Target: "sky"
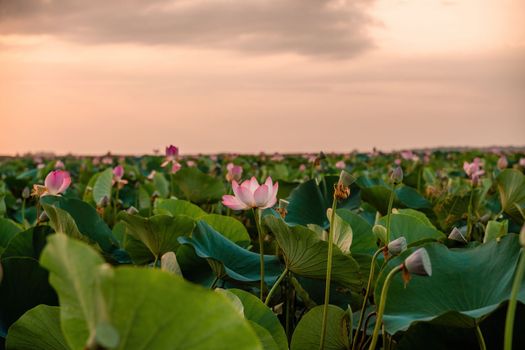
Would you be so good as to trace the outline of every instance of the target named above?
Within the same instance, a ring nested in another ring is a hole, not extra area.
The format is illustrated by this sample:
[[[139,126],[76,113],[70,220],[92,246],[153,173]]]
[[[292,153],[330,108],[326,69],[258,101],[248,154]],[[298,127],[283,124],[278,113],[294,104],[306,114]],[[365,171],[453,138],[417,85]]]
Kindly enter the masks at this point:
[[[0,155],[40,151],[83,154],[146,154],[170,144],[179,146],[182,154],[228,152],[300,152],[370,150],[374,147],[385,150],[447,146],[525,146],[525,1],[521,0],[181,0],[0,0]]]

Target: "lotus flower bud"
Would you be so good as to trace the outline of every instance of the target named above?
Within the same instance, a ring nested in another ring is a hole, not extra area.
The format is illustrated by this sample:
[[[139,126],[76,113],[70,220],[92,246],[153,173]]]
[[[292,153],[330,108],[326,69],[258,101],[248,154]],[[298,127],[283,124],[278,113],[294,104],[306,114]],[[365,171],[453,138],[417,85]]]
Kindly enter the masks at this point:
[[[30,189],[27,187],[25,187],[22,192],[22,198],[26,199],[30,197]]]
[[[241,166],[235,165],[232,163],[228,163],[226,167],[227,170],[226,179],[229,183],[230,182],[234,180],[238,182],[240,181],[242,177],[243,169]]]
[[[175,146],[171,145],[165,148],[165,154],[166,158],[173,159],[179,154],[179,149]]]
[[[133,206],[130,206],[126,211],[128,214],[133,215],[138,214],[139,212],[139,210]]]
[[[405,238],[406,237],[400,237],[390,242],[387,246],[388,253],[393,256],[397,256],[403,252],[407,249],[407,242]]]
[[[467,243],[467,241],[465,237],[461,231],[457,228],[455,226],[449,235],[448,238],[455,241],[463,243]]]
[[[498,159],[497,165],[498,169],[502,170],[508,167],[508,162],[507,158],[503,155]]]
[[[117,165],[113,170],[113,174],[115,178],[120,179],[124,176],[124,169],[122,165]]]
[[[409,273],[424,276],[431,276],[432,274],[431,262],[428,254],[425,248],[420,248],[414,252],[405,260],[404,264],[406,269]]]
[[[399,165],[392,170],[390,177],[394,184],[400,184],[403,180],[403,171],[401,167]]]
[[[373,232],[376,237],[377,238],[381,241],[384,242],[386,241],[387,231],[385,227],[381,225],[374,225],[372,229]]]

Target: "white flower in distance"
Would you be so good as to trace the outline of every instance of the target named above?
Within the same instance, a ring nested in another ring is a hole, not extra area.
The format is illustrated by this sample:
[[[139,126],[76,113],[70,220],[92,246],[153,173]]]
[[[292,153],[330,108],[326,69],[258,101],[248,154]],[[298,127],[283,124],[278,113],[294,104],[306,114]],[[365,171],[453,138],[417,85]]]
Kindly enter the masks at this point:
[[[255,177],[253,177],[249,180],[245,180],[240,186],[236,181],[232,181],[232,187],[234,195],[224,195],[221,202],[226,206],[234,210],[245,210],[255,208],[266,209],[274,206],[277,201],[278,183],[273,184],[271,177],[267,178],[264,184],[260,185]]]

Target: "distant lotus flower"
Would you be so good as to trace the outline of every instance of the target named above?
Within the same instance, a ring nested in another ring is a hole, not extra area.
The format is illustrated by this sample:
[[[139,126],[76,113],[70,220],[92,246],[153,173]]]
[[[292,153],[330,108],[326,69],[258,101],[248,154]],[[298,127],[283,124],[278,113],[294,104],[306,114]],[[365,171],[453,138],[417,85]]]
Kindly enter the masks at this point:
[[[525,158],[520,158],[519,163],[520,166],[525,168]]]
[[[44,186],[40,185],[34,185],[33,188],[32,194],[39,197],[47,195],[59,195],[65,191],[69,187],[71,180],[69,173],[67,171],[59,170],[52,170],[46,177],[44,182]]]
[[[107,156],[103,157],[101,161],[102,163],[103,164],[108,165],[112,165],[113,163],[113,158],[110,156]]]
[[[402,161],[400,161],[402,160],[398,158],[397,159],[396,158],[394,162],[396,165],[400,165]]]
[[[226,206],[234,210],[245,210],[255,208],[266,209],[274,206],[277,201],[278,183],[273,184],[271,177],[267,178],[264,184],[260,185],[254,176],[250,180],[246,180],[240,186],[234,179],[232,182],[232,188],[235,195],[224,195],[222,198],[222,203]]]
[[[407,249],[407,242],[405,237],[400,237],[390,242],[387,246],[388,253],[393,256],[397,256],[403,252]]]
[[[481,176],[486,172],[480,168],[482,167],[481,161],[479,158],[475,158],[473,162],[472,163],[464,162],[463,167],[464,170],[466,174],[472,181],[475,186],[479,181],[480,176]]]
[[[179,171],[182,167],[183,166],[179,163],[175,161],[174,161],[172,165],[171,171],[173,174]]]
[[[299,167],[299,171],[302,172],[306,171],[306,166],[305,164],[301,164]]]
[[[503,155],[498,159],[497,164],[498,169],[502,170],[508,167],[508,161],[506,157],[506,156]]]
[[[409,273],[424,276],[432,276],[432,271],[431,262],[428,254],[425,248],[419,248],[414,252],[405,260],[404,265],[406,269]]]
[[[192,160],[188,160],[187,162],[186,160],[186,165],[189,167],[194,167],[196,166],[196,162]]]
[[[64,169],[65,167],[64,163],[61,160],[57,160],[55,163],[54,168],[57,169]]]
[[[400,153],[401,157],[406,160],[416,161],[419,160],[419,157],[410,150],[405,150]]]
[[[272,161],[278,161],[276,162],[282,161],[286,158],[285,157],[279,153],[275,153],[271,158]]]
[[[228,163],[226,167],[227,170],[226,179],[228,182],[232,182],[234,180],[236,181],[240,181],[242,177],[243,169],[241,166],[236,165],[232,163]]]
[[[93,157],[92,163],[93,165],[98,166],[100,163],[100,159],[99,157],[95,157],[94,159]]]
[[[463,243],[467,243],[467,241],[465,237],[461,231],[457,228],[455,226],[449,235],[448,238],[455,241]]]
[[[163,167],[167,166],[169,163],[176,162],[176,158],[178,157],[179,153],[179,149],[176,147],[172,145],[169,146],[165,148],[165,161],[160,165]]]
[[[117,165],[113,170],[113,184],[117,183],[118,188],[121,188],[128,183],[128,181],[123,179],[124,173],[124,167],[121,165]]]
[[[346,165],[344,161],[342,160],[340,161],[338,161],[335,165],[335,166],[337,169],[341,169],[341,170],[346,168]]]

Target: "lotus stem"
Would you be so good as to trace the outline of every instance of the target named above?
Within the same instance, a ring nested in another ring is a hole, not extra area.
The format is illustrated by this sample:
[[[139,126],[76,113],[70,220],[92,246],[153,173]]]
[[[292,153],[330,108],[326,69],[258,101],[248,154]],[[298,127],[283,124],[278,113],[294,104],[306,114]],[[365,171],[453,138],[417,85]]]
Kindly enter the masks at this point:
[[[517,296],[520,289],[522,280],[525,272],[525,257],[524,248],[522,248],[520,252],[520,260],[515,275],[510,298],[507,311],[505,326],[504,346],[504,350],[512,350],[513,332],[515,315],[517,303]]]
[[[368,299],[374,275],[375,269],[375,262],[378,255],[384,250],[379,248],[374,254],[372,258],[368,281],[366,290],[361,310],[358,323],[352,344],[352,350],[355,350],[364,316],[366,308],[366,304]],[[365,333],[367,331],[365,330],[363,333]],[[363,338],[365,335],[363,334]]]
[[[382,322],[383,315],[386,304],[388,291],[391,281],[395,275],[397,273],[402,270],[404,265],[400,264],[390,271],[386,278],[382,289],[380,301],[377,313],[377,317],[375,325],[371,343],[368,350],[374,350],[377,344],[378,337]]]
[[[264,263],[264,239],[262,230],[261,225],[261,221],[262,212],[258,211],[254,208],[252,211],[254,216],[258,233],[259,246],[260,260],[260,300],[264,302],[264,285],[265,287],[264,278],[264,268],[265,270]]]
[[[471,220],[472,214],[472,206],[474,190],[474,188],[473,186],[470,195],[468,208],[467,215],[467,236],[466,234],[467,241],[470,241],[471,240],[472,228],[472,218]]]
[[[333,243],[333,230],[336,210],[337,204],[337,199],[335,195],[334,196],[332,206],[330,225],[328,236],[328,246],[327,269],[326,275],[325,294],[324,303],[322,324],[320,344],[320,349],[323,350],[325,340],[327,323],[328,313],[328,309],[330,294],[331,275],[332,265]]]
[[[395,183],[392,188],[392,189],[389,200],[387,215],[386,238],[386,242],[384,242],[385,246],[390,242],[390,231],[391,217],[393,204],[395,192],[394,193],[396,186]]]
[[[288,272],[288,268],[286,267],[272,287],[269,293],[266,298],[265,303],[265,305],[268,305],[271,299],[271,298],[277,289],[277,288],[281,282]]]
[[[482,350],[486,350],[486,346],[484,338],[481,330],[478,323],[477,325],[476,323],[476,329],[475,327],[476,332],[476,336],[479,344],[480,349]]]
[[[117,209],[119,197],[119,192],[120,190],[117,183],[117,187],[115,196],[113,206],[113,224],[115,224],[117,220]]]

